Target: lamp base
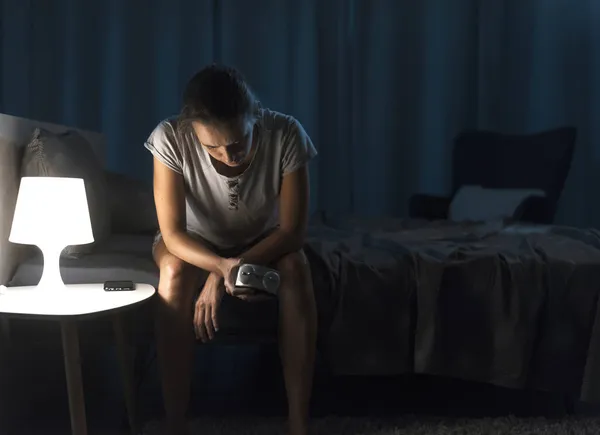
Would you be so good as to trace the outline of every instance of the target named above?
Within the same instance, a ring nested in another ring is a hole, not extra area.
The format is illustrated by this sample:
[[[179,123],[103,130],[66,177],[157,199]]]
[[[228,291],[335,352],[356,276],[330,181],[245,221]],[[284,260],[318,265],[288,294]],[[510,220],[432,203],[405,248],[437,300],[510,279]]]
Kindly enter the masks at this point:
[[[43,269],[42,276],[36,288],[47,291],[59,291],[66,288],[60,272],[60,255],[65,246],[59,248],[55,247],[46,247],[38,246],[42,252],[43,258]]]

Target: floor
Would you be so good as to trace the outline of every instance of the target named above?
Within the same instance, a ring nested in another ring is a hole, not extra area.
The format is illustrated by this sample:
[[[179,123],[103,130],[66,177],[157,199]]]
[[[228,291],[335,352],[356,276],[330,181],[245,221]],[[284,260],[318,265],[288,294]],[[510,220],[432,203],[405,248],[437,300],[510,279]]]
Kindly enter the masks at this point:
[[[454,416],[478,416],[529,415],[561,416],[565,410],[563,398],[555,395],[516,391],[469,383],[424,377],[372,378],[347,378],[331,379],[320,369],[316,376],[313,415],[372,416],[389,416],[401,414],[420,414]],[[274,347],[242,346],[198,347],[191,416],[208,415],[241,416],[251,414],[278,416],[285,414],[285,397]],[[60,342],[14,347],[0,357],[0,434],[27,433],[43,427],[47,428],[47,433],[69,433],[68,407]],[[106,432],[115,433],[123,427],[125,414],[117,365],[113,347],[94,351],[84,343],[83,371],[89,427],[92,435]],[[162,411],[152,348],[147,350],[145,363],[147,370],[139,389],[141,416],[144,420],[157,419]],[[579,405],[579,412],[595,413],[596,409]]]

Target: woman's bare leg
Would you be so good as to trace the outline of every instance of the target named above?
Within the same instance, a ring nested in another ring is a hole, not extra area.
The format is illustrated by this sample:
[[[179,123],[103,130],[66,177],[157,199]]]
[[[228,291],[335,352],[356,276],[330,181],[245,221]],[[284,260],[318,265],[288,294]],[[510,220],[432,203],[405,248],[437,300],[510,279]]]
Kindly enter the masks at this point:
[[[154,259],[160,270],[157,308],[155,317],[158,361],[161,374],[161,380],[166,417],[167,433],[171,435],[180,435],[187,434],[186,416],[190,397],[192,365],[194,340],[192,326],[193,306],[196,290],[201,283],[202,271],[188,264],[171,254],[162,240],[157,245],[154,251]]]
[[[312,387],[316,344],[317,321],[316,306],[313,289],[310,268],[303,252],[296,252],[287,255],[278,261],[277,266],[281,274],[281,286],[279,292],[279,339],[281,356],[288,401],[290,435],[307,435],[308,431],[309,406]]]

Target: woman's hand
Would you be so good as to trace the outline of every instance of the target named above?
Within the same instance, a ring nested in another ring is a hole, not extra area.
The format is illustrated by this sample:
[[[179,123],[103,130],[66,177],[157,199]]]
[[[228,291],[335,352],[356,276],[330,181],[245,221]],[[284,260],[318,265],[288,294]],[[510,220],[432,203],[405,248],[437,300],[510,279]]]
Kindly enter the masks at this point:
[[[218,267],[222,277],[223,277],[225,288],[230,295],[233,295],[233,291],[235,286],[235,281],[237,277],[237,273],[239,268],[243,262],[243,260],[239,258],[223,258],[220,262]]]
[[[206,280],[203,288],[195,304],[194,323],[193,321],[196,339],[200,339],[204,343],[213,339],[216,331],[218,331],[218,325],[217,312],[223,296],[225,292],[225,288],[223,284],[223,278],[216,274],[211,273]]]

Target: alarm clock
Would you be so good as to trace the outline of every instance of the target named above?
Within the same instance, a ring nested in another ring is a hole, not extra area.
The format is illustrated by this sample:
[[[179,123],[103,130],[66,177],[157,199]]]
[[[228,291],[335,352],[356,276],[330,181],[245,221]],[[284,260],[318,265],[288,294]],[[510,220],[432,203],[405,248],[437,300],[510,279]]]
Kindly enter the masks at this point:
[[[280,284],[280,273],[276,270],[265,266],[250,264],[242,264],[238,270],[235,282],[235,289],[239,290],[240,293],[250,290],[267,293],[273,296],[277,296],[277,292]]]

